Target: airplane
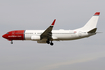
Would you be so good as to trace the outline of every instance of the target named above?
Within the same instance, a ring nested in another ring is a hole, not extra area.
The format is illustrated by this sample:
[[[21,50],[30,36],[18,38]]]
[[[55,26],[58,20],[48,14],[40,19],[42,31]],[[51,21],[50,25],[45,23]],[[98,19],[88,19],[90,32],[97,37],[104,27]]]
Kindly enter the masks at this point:
[[[86,24],[82,27],[77,29],[71,30],[65,30],[61,29],[57,30],[53,30],[53,29],[56,19],[54,19],[54,20],[50,26],[45,30],[18,30],[10,31],[3,35],[1,36],[4,38],[12,42],[10,43],[13,44],[13,40],[28,40],[37,41],[37,43],[43,43],[50,44],[52,46],[55,44],[51,41],[59,41],[74,40],[84,38],[97,34],[96,33],[97,28],[96,27],[100,13],[101,12],[96,12]]]

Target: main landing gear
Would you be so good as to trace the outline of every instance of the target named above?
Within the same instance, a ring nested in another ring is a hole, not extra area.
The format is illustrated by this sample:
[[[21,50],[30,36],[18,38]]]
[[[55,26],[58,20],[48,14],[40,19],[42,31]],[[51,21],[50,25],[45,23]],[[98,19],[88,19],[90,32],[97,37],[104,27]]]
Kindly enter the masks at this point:
[[[51,43],[48,39],[46,42],[46,43],[51,45],[52,47],[54,44],[54,42],[53,44],[51,40]]]

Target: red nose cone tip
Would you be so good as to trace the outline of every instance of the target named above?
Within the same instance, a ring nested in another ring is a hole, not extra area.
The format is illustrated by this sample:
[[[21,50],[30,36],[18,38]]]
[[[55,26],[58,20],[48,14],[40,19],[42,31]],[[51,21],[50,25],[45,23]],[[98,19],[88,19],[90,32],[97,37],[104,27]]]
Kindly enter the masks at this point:
[[[4,35],[1,36],[4,38]]]
[[[5,34],[1,36],[4,38],[6,38],[5,35]]]

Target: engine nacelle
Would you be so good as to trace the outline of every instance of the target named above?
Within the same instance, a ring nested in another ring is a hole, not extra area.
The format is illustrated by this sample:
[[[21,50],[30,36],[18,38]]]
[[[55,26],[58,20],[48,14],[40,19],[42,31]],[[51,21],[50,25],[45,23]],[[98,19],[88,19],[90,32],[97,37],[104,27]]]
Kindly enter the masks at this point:
[[[36,41],[40,40],[40,36],[31,36],[31,40]]]

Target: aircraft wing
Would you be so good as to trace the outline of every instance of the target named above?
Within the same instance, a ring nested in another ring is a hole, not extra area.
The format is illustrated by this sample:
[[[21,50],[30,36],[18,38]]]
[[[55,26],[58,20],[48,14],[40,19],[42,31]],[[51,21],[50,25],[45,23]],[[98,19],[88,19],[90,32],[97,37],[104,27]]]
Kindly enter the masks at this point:
[[[55,18],[54,20],[50,26],[41,34],[41,41],[43,39],[47,39],[51,40],[52,38],[52,30],[56,20]]]

